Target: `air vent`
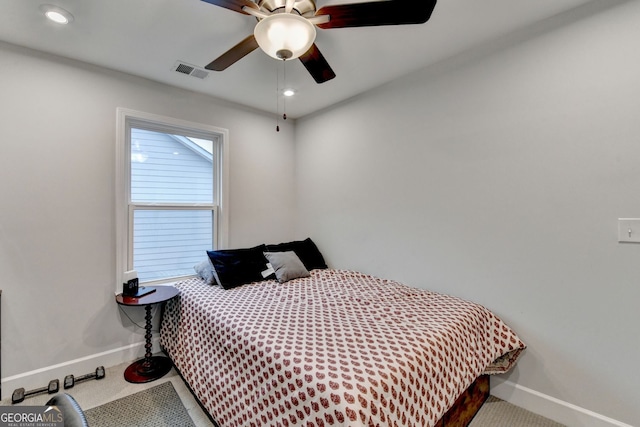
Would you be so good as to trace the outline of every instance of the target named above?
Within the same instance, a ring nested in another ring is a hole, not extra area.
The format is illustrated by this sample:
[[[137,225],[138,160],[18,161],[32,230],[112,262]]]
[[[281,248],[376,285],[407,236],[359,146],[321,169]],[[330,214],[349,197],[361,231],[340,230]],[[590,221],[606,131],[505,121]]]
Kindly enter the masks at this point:
[[[209,75],[209,71],[191,64],[186,63],[182,61],[176,61],[172,69],[173,71],[201,79],[206,79]]]
[[[189,75],[194,69],[195,68],[182,63],[177,66],[176,71],[181,73]]]

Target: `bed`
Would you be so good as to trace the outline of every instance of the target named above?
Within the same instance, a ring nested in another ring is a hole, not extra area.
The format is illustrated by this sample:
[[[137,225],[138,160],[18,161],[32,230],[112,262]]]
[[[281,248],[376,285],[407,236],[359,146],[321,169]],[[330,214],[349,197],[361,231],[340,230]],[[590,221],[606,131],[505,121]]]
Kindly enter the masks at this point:
[[[225,288],[198,277],[176,283],[181,295],[166,305],[161,326],[161,345],[204,408],[220,427],[245,426],[439,426],[456,401],[466,400],[465,390],[477,388],[488,394],[486,375],[507,372],[515,363],[526,346],[511,329],[485,307],[451,296],[435,293],[353,271],[322,268],[309,270],[306,276],[280,281],[276,279],[261,280]]]

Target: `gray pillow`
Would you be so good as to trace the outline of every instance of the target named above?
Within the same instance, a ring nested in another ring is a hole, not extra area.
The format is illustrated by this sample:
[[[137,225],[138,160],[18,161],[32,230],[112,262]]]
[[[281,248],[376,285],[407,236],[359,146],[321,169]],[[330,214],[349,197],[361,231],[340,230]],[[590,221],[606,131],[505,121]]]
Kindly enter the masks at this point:
[[[281,283],[283,283],[296,278],[308,277],[311,275],[294,251],[287,251],[285,252],[265,252],[264,255],[274,269],[277,280]]]
[[[203,279],[207,284],[211,285],[218,284],[219,286],[219,281],[215,270],[213,267],[211,260],[207,256],[207,258],[193,267],[197,275]]]

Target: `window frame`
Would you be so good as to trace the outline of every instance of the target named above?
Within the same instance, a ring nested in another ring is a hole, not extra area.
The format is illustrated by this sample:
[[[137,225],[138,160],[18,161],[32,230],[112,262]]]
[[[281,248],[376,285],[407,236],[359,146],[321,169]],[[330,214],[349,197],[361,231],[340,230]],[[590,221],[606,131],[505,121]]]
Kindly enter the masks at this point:
[[[228,243],[228,155],[229,133],[227,129],[119,107],[117,111],[116,124],[116,222],[116,293],[121,292],[124,272],[133,269],[133,210],[142,209],[167,209],[212,210],[214,215],[213,234],[214,232],[213,249],[226,248]],[[130,153],[131,147],[130,135],[132,127],[147,130],[213,140],[214,182],[213,204],[193,203],[131,203],[131,157]],[[176,278],[172,278],[145,283],[159,284],[175,282]]]

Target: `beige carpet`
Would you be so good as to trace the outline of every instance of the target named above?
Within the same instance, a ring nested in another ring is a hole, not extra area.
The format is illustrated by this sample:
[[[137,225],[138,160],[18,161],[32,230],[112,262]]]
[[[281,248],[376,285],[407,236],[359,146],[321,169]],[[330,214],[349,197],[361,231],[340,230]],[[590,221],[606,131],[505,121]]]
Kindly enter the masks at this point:
[[[563,427],[563,425],[533,413],[520,408],[491,395],[468,427]]]

